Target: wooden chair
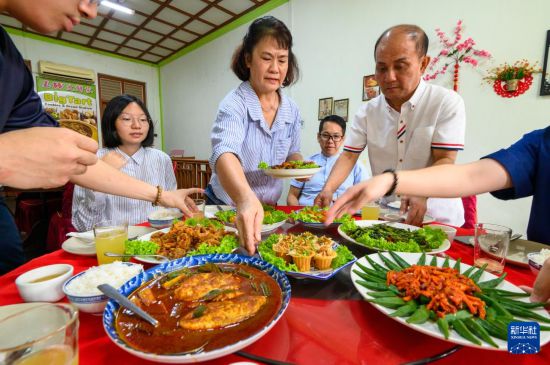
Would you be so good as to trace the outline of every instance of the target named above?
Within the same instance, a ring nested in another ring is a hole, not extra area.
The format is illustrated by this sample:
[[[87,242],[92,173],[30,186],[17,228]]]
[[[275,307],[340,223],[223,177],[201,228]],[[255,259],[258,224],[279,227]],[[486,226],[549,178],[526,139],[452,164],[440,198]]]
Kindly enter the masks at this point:
[[[201,160],[173,157],[172,158],[175,168],[175,172],[178,189],[185,188],[192,188],[196,187],[204,189],[207,187],[212,173],[209,164],[208,160]]]

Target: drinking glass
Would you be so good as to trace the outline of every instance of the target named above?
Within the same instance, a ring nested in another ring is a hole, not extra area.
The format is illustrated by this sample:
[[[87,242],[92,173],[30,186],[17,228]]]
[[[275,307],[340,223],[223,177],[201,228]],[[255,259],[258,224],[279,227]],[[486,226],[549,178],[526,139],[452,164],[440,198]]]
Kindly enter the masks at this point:
[[[204,218],[205,216],[205,205],[206,207],[205,199],[199,198],[197,199],[193,199],[193,201],[196,206],[198,210],[197,212],[193,212],[193,218]]]
[[[379,219],[380,211],[380,205],[376,202],[371,202],[366,204],[366,205],[362,207],[361,214],[362,220],[377,220]]]
[[[43,303],[20,311],[0,320],[0,364],[4,365],[78,365],[78,311],[73,305],[64,303]]]
[[[487,264],[486,270],[495,274],[500,274],[504,271],[505,261],[509,246],[512,229],[500,225],[484,223],[478,223],[475,225],[474,248],[474,265],[477,267],[481,267],[485,264]]]
[[[128,222],[126,221],[109,220],[107,221],[100,222],[93,227],[97,258],[100,265],[114,262],[118,258],[114,257],[108,257],[103,254],[106,252],[111,252],[119,254],[124,254],[125,248],[125,242],[128,237]]]

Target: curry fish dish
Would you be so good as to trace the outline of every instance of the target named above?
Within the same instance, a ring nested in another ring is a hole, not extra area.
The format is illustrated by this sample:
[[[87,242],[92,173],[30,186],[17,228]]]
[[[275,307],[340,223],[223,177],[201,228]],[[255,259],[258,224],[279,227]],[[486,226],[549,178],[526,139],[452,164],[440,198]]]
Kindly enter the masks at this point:
[[[142,351],[158,354],[174,354],[193,350],[204,345],[204,351],[209,351],[229,345],[254,335],[274,319],[282,304],[282,296],[281,289],[273,278],[261,270],[243,264],[206,264],[176,271],[148,281],[130,295],[129,299],[146,311],[159,321],[159,325],[154,327],[123,307],[119,309],[116,318],[116,330],[120,337],[132,347]]]

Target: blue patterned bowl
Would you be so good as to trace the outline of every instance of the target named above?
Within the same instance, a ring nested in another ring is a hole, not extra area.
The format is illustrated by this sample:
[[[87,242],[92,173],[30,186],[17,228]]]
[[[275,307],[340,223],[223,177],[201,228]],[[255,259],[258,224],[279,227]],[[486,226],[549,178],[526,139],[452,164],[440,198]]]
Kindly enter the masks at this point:
[[[144,283],[158,276],[187,267],[202,265],[208,263],[220,263],[243,264],[248,265],[263,271],[272,277],[278,284],[282,292],[282,301],[281,306],[273,320],[255,334],[230,345],[210,351],[205,351],[200,353],[183,355],[163,355],[146,352],[131,347],[120,338],[115,329],[115,318],[119,305],[112,300],[108,301],[103,314],[103,324],[108,337],[118,346],[124,350],[140,358],[163,363],[192,363],[214,359],[233,353],[255,342],[271,329],[283,315],[289,303],[291,295],[291,288],[287,276],[272,265],[258,258],[233,254],[211,254],[185,257],[156,266],[136,276],[124,284],[119,290],[123,295],[128,296],[136,289]]]

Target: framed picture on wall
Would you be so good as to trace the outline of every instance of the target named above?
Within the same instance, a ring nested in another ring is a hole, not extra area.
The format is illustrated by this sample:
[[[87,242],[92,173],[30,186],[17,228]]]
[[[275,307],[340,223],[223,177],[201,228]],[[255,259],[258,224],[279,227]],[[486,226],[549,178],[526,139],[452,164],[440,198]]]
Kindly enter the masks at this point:
[[[547,37],[546,37],[544,62],[542,75],[540,95],[542,96],[546,95],[550,95],[550,61],[549,57],[550,45],[550,29],[547,32]]]
[[[333,99],[334,98],[330,97],[329,98],[325,98],[319,99],[318,120],[320,120],[329,115],[333,114]]]
[[[363,101],[367,101],[379,95],[379,87],[377,82],[374,77],[374,73],[373,75],[368,75],[363,77],[363,94],[362,99]]]
[[[349,99],[341,99],[339,100],[335,100],[334,103],[334,110],[333,114],[337,115],[343,118],[346,122],[348,121],[348,117]]]

